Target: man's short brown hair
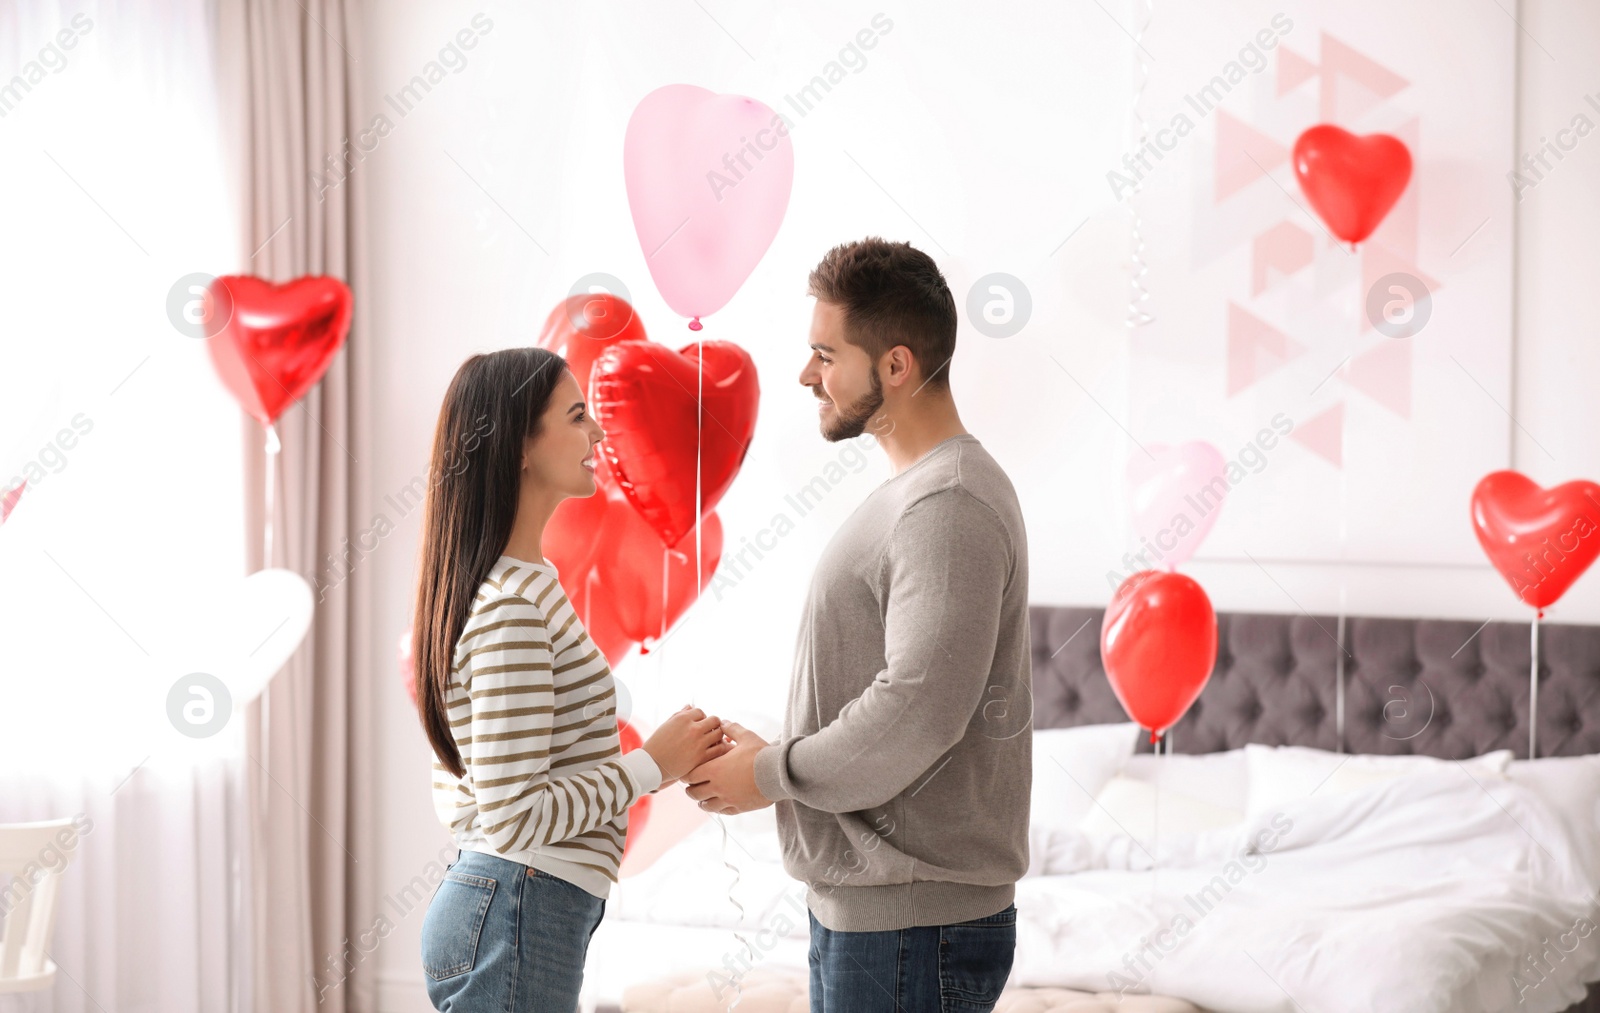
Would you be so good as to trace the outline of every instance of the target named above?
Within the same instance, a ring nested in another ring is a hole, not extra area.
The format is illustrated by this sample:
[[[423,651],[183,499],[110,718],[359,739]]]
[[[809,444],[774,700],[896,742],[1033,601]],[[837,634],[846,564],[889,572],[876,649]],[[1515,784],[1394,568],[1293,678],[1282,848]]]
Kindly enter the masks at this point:
[[[875,363],[889,349],[902,344],[911,351],[929,387],[948,388],[949,363],[954,354],[958,321],[955,301],[943,275],[931,257],[907,243],[891,243],[875,236],[831,248],[809,277],[808,294],[842,308],[847,338],[867,352]]]

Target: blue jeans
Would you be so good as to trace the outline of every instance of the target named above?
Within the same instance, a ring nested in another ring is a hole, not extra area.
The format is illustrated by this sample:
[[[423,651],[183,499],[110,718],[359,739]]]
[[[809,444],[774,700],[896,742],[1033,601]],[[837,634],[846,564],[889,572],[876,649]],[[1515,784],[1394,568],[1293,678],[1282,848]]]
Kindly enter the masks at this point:
[[[991,916],[955,924],[869,932],[830,931],[810,915],[810,1013],[920,1013],[993,1010],[1012,968],[1016,937],[1016,910],[1014,904]]]
[[[435,1008],[446,1013],[572,1013],[577,1008],[588,944],[604,915],[605,901],[560,878],[507,859],[463,850],[436,889],[423,921],[421,950],[428,994]]]

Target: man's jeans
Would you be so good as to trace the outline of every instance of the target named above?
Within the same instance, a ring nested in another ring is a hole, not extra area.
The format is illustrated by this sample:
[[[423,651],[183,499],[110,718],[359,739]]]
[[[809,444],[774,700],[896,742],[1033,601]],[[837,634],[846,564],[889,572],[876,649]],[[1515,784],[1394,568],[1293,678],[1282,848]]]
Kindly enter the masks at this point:
[[[1016,935],[1016,910],[1014,904],[991,916],[955,924],[870,932],[838,932],[827,929],[810,915],[810,1013],[920,1013],[993,1010],[1013,964]]]

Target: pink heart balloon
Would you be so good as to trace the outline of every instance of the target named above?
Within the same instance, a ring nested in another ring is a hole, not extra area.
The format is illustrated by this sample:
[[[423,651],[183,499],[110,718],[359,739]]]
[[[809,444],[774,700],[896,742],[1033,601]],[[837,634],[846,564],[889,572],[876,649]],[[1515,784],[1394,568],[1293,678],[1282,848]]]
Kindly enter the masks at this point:
[[[786,122],[764,103],[743,96],[720,95],[696,86],[674,83],[651,92],[636,106],[626,129],[623,152],[625,183],[635,228],[653,280],[669,307],[679,315],[694,318],[689,327],[699,330],[698,319],[722,308],[749,276],[774,239],[787,207],[793,179],[793,153]]]
[[[1219,451],[1206,441],[1193,441],[1174,447],[1158,444],[1149,445],[1150,456],[1137,452],[1128,460],[1126,486],[1131,517],[1136,534],[1151,547],[1158,563],[1170,571],[1190,559],[1214,526],[1227,490],[1226,463]]]
[[[28,483],[24,480],[0,496],[0,524],[5,521],[16,506]]]

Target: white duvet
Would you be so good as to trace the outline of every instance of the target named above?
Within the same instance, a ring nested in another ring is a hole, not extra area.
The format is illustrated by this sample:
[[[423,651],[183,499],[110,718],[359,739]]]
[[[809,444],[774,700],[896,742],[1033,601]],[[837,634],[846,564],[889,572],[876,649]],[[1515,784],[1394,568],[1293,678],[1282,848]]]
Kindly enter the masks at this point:
[[[1584,997],[1583,981],[1600,979],[1600,841],[1595,840],[1593,811],[1562,816],[1521,783],[1449,765],[1338,795],[1320,795],[1283,805],[1228,830],[1162,835],[1155,841],[1070,835],[1051,841],[1042,874],[1017,883],[1018,944],[1011,985],[1047,985],[1176,996],[1220,1013],[1388,1013],[1471,1013],[1507,1010],[1555,1013]],[[732,876],[723,866],[720,828],[704,825],[641,875],[620,882],[606,920],[728,930],[727,950],[743,952],[730,931],[738,926],[763,962],[798,958],[806,932],[802,887],[783,874],[770,810],[727,821],[731,837],[725,854],[742,872],[735,894],[746,910],[741,920],[726,899]]]
[[[1018,882],[1019,933],[1013,983],[1177,996],[1225,1013],[1375,1011],[1459,1013],[1514,1010],[1555,1013],[1584,997],[1583,981],[1600,978],[1600,907],[1590,866],[1597,841],[1577,839],[1567,822],[1521,785],[1503,778],[1475,778],[1455,764],[1350,793],[1295,801],[1229,830],[1167,837],[1151,848],[1124,838],[1062,840],[1053,845],[1043,875]]]

